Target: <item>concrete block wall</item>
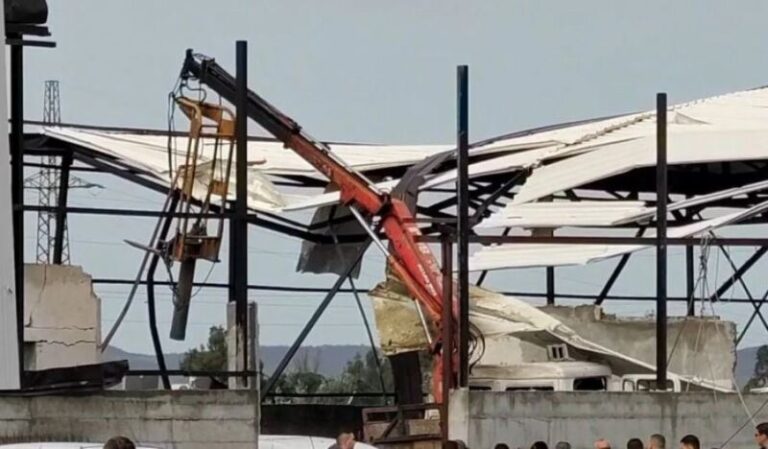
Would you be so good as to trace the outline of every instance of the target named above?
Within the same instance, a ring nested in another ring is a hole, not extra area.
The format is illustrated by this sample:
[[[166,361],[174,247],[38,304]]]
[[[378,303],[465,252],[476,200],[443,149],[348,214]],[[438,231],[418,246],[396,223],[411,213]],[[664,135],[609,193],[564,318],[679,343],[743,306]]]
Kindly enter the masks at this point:
[[[510,448],[529,448],[534,441],[543,440],[552,446],[559,441],[569,441],[574,449],[591,449],[595,440],[602,437],[610,440],[614,448],[622,448],[630,438],[638,437],[645,441],[652,433],[662,433],[667,439],[667,448],[676,449],[682,436],[690,433],[700,437],[702,449],[718,448],[736,433],[726,447],[733,449],[755,449],[754,427],[737,394],[688,393],[684,394],[638,393],[537,392],[523,393],[472,391],[455,391],[450,398],[449,431],[452,439],[463,440],[470,449],[492,449],[499,441],[508,444]],[[746,407],[755,414],[755,422],[768,421],[768,395],[744,395]]]
[[[25,269],[25,322],[24,338],[29,350],[25,349],[25,363],[27,369],[36,370],[98,363],[102,360],[98,345],[101,341],[101,322],[100,301],[93,291],[91,277],[78,266],[38,264],[26,264]]]
[[[144,444],[169,449],[202,449],[206,448],[229,449],[256,449],[259,431],[259,403],[256,394],[249,390],[227,391],[152,392],[104,392],[96,395],[80,396],[0,397],[0,441],[72,441],[103,442],[114,435],[124,435]]]

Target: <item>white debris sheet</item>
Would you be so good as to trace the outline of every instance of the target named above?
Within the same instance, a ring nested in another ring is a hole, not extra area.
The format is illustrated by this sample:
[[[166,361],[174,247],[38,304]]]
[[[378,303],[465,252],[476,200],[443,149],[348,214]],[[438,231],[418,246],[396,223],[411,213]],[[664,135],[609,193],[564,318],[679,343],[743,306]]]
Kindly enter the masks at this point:
[[[339,200],[339,193],[323,193],[312,195],[299,195],[283,190],[273,182],[276,176],[288,176],[314,180],[326,179],[309,164],[281,143],[273,140],[253,140],[248,142],[248,176],[249,208],[269,212],[279,212],[286,210],[314,209],[321,206],[336,204]],[[172,149],[169,156],[169,140],[167,136],[61,127],[47,127],[42,131],[46,135],[116,159],[125,164],[152,175],[157,181],[165,184],[169,184],[169,158],[174,169],[183,165],[188,142],[186,137],[176,137],[172,139]],[[409,166],[441,151],[449,150],[450,146],[432,145],[388,145],[332,144],[331,148],[347,165],[362,172],[397,169]],[[203,139],[201,161],[199,165],[203,166],[212,162],[213,146],[211,139]],[[383,182],[379,187],[386,188],[393,186],[394,182]],[[229,192],[235,192],[233,175]]]
[[[656,369],[653,365],[583,338],[570,328],[554,317],[519,299],[475,287],[470,287],[470,322],[481,332],[487,343],[497,337],[514,337],[542,347],[556,343],[563,343],[569,346],[571,354],[582,354],[590,359],[609,366],[615,375],[653,373]],[[383,353],[389,355],[416,350],[422,350],[428,346],[424,331],[412,300],[404,291],[404,287],[397,281],[391,278],[368,293],[372,300]],[[669,379],[678,379],[685,383],[719,391],[732,391],[714,380],[668,372]]]
[[[504,244],[483,247],[469,258],[469,271],[493,270],[505,268],[519,268],[574,265],[581,265],[649,248],[648,245],[578,244],[522,244]],[[768,209],[768,200],[747,209],[692,223],[687,225],[669,228],[667,235],[671,238],[680,238],[696,236],[704,236],[708,233],[750,217],[761,213]],[[646,235],[650,238],[655,237],[655,230],[651,229]]]
[[[479,224],[477,228],[550,228],[588,226],[610,227],[653,219],[655,212],[651,205],[629,200],[537,202],[553,195],[655,164],[655,110],[515,133],[475,145],[470,151],[469,178],[492,175],[513,177],[525,172],[513,200]],[[670,165],[768,160],[768,88],[757,88],[670,106],[668,114],[668,161]],[[296,187],[285,187],[274,181],[287,177],[298,182],[324,180],[323,176],[281,143],[267,139],[249,141],[249,208],[275,213],[315,209],[339,203],[339,192],[298,194]],[[168,136],[59,127],[43,129],[47,136],[75,144],[143,171],[160,182],[168,183]],[[517,249],[503,245],[480,250],[473,257],[473,269],[496,269],[526,266],[580,264],[640,249],[634,246],[618,247],[592,246],[518,245]],[[332,151],[348,165],[366,174],[375,173],[378,187],[386,191],[395,186],[402,171],[427,157],[453,149],[453,145],[389,145],[331,144]],[[672,210],[766,190],[766,180],[734,189],[714,192],[670,204]],[[428,176],[422,189],[453,183],[456,179],[456,170],[451,169]],[[171,159],[174,167],[181,163],[188,139],[177,137]],[[698,235],[695,224],[670,230],[684,236]],[[202,163],[210,163],[210,146],[207,142]]]

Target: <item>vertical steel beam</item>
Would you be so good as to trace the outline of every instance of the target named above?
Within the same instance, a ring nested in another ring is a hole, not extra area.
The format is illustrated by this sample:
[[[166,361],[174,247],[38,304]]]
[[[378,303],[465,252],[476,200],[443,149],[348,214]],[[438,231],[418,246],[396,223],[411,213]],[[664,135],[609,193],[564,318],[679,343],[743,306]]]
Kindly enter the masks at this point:
[[[657,235],[656,239],[657,255],[656,261],[657,269],[657,314],[656,319],[657,329],[656,361],[657,389],[662,391],[666,390],[667,372],[667,197],[668,193],[667,176],[667,97],[666,93],[657,93],[657,148],[656,181],[657,213]]]
[[[686,283],[687,305],[687,316],[691,317],[695,315],[695,298],[694,259],[694,250],[693,246],[689,245],[686,248]]]
[[[469,272],[468,268],[470,223],[469,223],[468,154],[469,143],[468,134],[469,123],[468,118],[468,65],[457,66],[457,128],[458,209],[457,213],[458,217],[458,283],[459,315],[458,319],[459,329],[459,365],[458,382],[460,387],[467,387],[468,381],[469,312]]]
[[[173,219],[169,216],[159,219],[163,221],[157,239],[155,239],[157,252],[153,254],[147,272],[146,279],[148,318],[150,332],[156,359],[160,373],[162,383],[165,390],[171,390],[171,385],[169,377],[167,373],[167,368],[157,326],[155,292],[155,275],[158,264],[160,260],[160,252],[169,232]],[[175,212],[180,198],[180,192],[174,188],[166,210],[171,213]]]
[[[454,307],[453,302],[453,270],[452,266],[453,252],[450,236],[444,234],[442,237],[441,247],[443,282],[443,300],[442,323],[442,351],[441,355],[442,359],[442,395],[443,399],[441,412],[441,424],[443,447],[448,444],[449,427],[448,413],[449,407],[449,394],[453,386],[454,329],[452,328]]]
[[[63,263],[64,243],[67,216],[66,209],[68,202],[68,198],[70,179],[70,169],[73,161],[72,150],[68,148],[61,160],[61,167],[58,190],[56,218],[56,224],[54,240],[54,250],[53,263],[59,265]]]
[[[555,304],[555,268],[552,266],[548,266],[546,269],[546,305],[550,306]]]
[[[12,45],[10,49],[11,131],[10,140],[11,162],[12,166],[11,175],[11,191],[13,207],[12,217],[13,225],[15,283],[19,366],[22,384],[24,372],[24,237],[23,186],[23,122],[24,118],[23,103],[23,47],[19,45]],[[20,40],[22,36],[9,36]]]
[[[243,369],[248,366],[248,313],[247,309],[248,297],[248,272],[247,239],[248,224],[247,219],[247,126],[247,41],[236,41],[236,90],[236,165],[235,169],[236,189],[234,224],[234,234],[235,240],[232,244],[235,250],[233,279],[234,287],[234,297],[236,307],[237,344],[243,359],[242,364]]]

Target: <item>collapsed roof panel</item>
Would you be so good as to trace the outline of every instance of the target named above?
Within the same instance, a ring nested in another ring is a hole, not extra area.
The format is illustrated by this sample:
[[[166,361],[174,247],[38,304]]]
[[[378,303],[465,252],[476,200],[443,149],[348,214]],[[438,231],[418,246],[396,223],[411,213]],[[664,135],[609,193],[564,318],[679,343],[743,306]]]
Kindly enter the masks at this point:
[[[649,248],[648,245],[573,244],[572,244],[503,244],[483,247],[469,258],[469,271],[494,270],[509,268],[521,268],[574,265],[581,265]],[[667,235],[671,238],[678,238],[698,236],[740,221],[763,212],[768,209],[768,200],[753,207],[705,220],[701,220],[687,225],[669,228]],[[649,237],[654,237],[657,233],[652,229],[647,233]]]
[[[656,216],[656,207],[647,207],[644,201],[635,201],[605,200],[607,201],[572,201],[538,202],[518,204],[510,203],[481,222],[475,228],[480,229],[507,228],[553,228],[573,226],[608,227],[647,220]],[[714,203],[721,200],[733,198],[761,191],[768,189],[768,181],[757,182],[669,203],[667,209],[670,212]]]
[[[579,360],[595,361],[610,367],[612,372],[617,375],[652,373],[656,371],[653,364],[586,338],[551,314],[545,312],[520,299],[475,287],[470,287],[470,322],[480,333],[486,345],[505,345],[504,337],[512,337],[542,347],[552,344],[566,344],[569,348],[569,353],[576,355]],[[415,301],[405,294],[403,285],[391,278],[368,293],[373,302],[375,317],[381,340],[382,351],[388,355],[424,348],[427,344],[424,330],[415,307]],[[722,391],[732,391],[730,379],[708,378],[711,371],[697,376],[668,372],[669,377],[704,388]],[[483,354],[470,354],[475,362]],[[511,352],[513,348],[500,348]]]
[[[595,181],[626,173],[636,168],[654,166],[656,162],[656,138],[654,133],[644,137],[606,145],[585,153],[535,169],[523,185],[513,201],[518,204],[536,200],[558,192],[583,186]],[[689,130],[668,134],[668,165],[675,165],[730,161],[759,160],[768,160],[768,126],[761,130]]]

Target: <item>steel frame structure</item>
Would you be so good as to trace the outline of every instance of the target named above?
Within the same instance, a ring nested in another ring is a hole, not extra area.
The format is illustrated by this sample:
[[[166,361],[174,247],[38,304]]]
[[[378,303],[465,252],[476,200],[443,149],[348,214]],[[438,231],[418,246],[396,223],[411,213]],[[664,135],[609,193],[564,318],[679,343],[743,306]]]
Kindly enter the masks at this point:
[[[458,249],[458,290],[460,305],[458,329],[446,328],[448,333],[458,332],[459,354],[463,364],[457,384],[466,385],[468,374],[465,368],[468,343],[467,295],[469,279],[467,263],[469,244],[528,243],[617,244],[646,244],[665,249],[669,244],[686,246],[686,297],[667,297],[665,282],[660,282],[656,295],[638,297],[610,295],[610,291],[628,263],[630,255],[622,256],[597,295],[557,294],[553,269],[548,269],[545,292],[505,292],[510,294],[546,298],[549,304],[557,299],[593,299],[598,306],[608,300],[656,301],[658,311],[659,352],[663,347],[666,317],[663,313],[668,302],[686,302],[688,315],[694,312],[692,301],[694,264],[693,249],[702,242],[694,238],[666,238],[662,231],[654,238],[642,237],[645,228],[654,227],[663,230],[667,224],[677,225],[689,223],[703,210],[700,206],[673,215],[666,224],[668,195],[693,195],[704,193],[702,184],[711,189],[758,179],[768,166],[768,161],[730,162],[669,168],[663,162],[650,169],[639,169],[615,179],[602,180],[563,194],[570,199],[587,199],[608,194],[621,199],[639,198],[641,194],[656,193],[659,221],[637,226],[635,237],[555,236],[513,236],[506,230],[500,235],[476,235],[471,227],[503,198],[514,198],[514,189],[523,183],[528,174],[525,170],[514,174],[491,175],[470,181],[467,173],[469,144],[468,133],[468,71],[465,67],[458,70],[457,115],[457,159],[441,163],[442,168],[458,167],[459,176],[456,192],[449,189],[430,189],[450,195],[431,204],[418,206],[425,242],[440,243],[444,254],[451,254],[454,243]],[[159,193],[167,193],[167,187],[149,174],[75,144],[68,144],[43,135],[23,134],[23,114],[21,94],[23,86],[21,47],[14,45],[11,50],[11,146],[13,165],[14,230],[16,242],[23,242],[22,213],[41,211],[56,213],[57,223],[63,223],[69,214],[99,214],[142,217],[182,217],[180,213],[143,210],[68,207],[67,202],[68,183],[62,181],[58,205],[48,208],[23,204],[21,186],[24,166],[36,166],[33,162],[23,163],[23,156],[56,155],[62,162],[62,179],[71,171],[92,171],[111,174]],[[230,221],[233,237],[230,250],[230,277],[228,283],[194,283],[197,287],[230,289],[230,299],[243,304],[249,290],[271,290],[325,293],[325,298],[302,330],[276,372],[285,368],[334,297],[339,292],[359,293],[367,289],[342,288],[347,277],[343,276],[329,289],[247,284],[247,253],[236,248],[244,248],[248,224],[318,243],[347,243],[368,241],[369,235],[339,236],[337,242],[316,231],[328,223],[309,225],[267,213],[249,213],[245,207],[245,192],[238,189],[234,208],[219,215]],[[768,251],[768,238],[718,238],[716,242],[725,252],[724,246],[758,247],[740,267],[729,257],[733,272],[709,299],[715,302],[737,284],[746,287],[743,277]],[[747,296],[729,299],[730,303],[751,305],[754,310],[741,335],[757,320],[768,326],[761,311],[768,295],[757,298],[745,287]],[[23,317],[23,245],[16,245],[17,301],[19,313]],[[752,194],[745,199],[726,199],[707,205],[707,207],[745,207],[766,199],[766,194]],[[659,156],[665,152],[665,120],[659,120],[658,140]],[[244,187],[245,157],[238,157],[236,172],[239,185]],[[659,280],[666,279],[666,258],[661,250],[657,262]],[[317,187],[322,183],[286,178],[284,184]],[[94,279],[94,284],[130,284],[132,279]],[[238,78],[246,76],[241,63],[246,50],[238,46]],[[126,128],[118,130],[151,134],[169,134],[165,131]],[[254,376],[254,371],[241,370],[218,375]],[[452,259],[443,257],[444,276],[449,277]],[[237,109],[243,108],[244,90],[238,89]],[[750,219],[748,223],[767,223],[768,217],[763,215]],[[666,372],[666,361],[659,360],[659,375]],[[143,285],[162,285],[167,283],[148,279]],[[446,283],[446,298],[452,296],[452,283]],[[244,127],[240,126],[239,142],[245,142]],[[661,114],[666,109],[660,95],[658,107]],[[62,245],[62,236],[56,234],[57,245]],[[244,145],[238,151],[238,156],[245,155]],[[479,278],[479,283],[488,276],[484,271]],[[157,326],[154,318],[150,316],[150,326]],[[24,324],[20,319],[20,342]],[[158,373],[144,370],[132,374]],[[96,129],[117,130],[113,128],[90,127]],[[348,219],[333,220],[340,223]]]

